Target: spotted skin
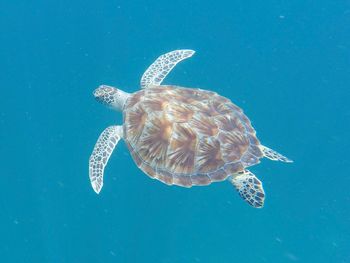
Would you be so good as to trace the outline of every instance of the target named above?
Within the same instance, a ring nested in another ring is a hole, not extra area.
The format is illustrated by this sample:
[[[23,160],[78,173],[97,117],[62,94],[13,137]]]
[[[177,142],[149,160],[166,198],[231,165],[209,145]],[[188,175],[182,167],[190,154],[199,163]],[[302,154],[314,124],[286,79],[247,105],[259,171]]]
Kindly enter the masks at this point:
[[[256,208],[262,208],[264,204],[265,197],[265,193],[261,182],[253,173],[247,170],[246,170],[239,172],[229,177],[229,179],[231,182],[235,187],[239,194],[247,203]]]
[[[123,129],[122,131],[122,126],[110,126],[105,129],[100,135],[92,153],[89,160],[89,175],[91,184],[94,190],[97,194],[101,191],[103,184],[103,180],[104,170],[111,155],[114,149],[118,142],[122,137]]]
[[[123,112],[124,116],[124,138],[135,162],[146,174],[167,184],[188,187],[195,185],[207,185],[213,182],[225,180],[230,175],[243,171],[246,167],[257,164],[263,155],[259,141],[256,137],[255,132],[249,121],[240,108],[227,99],[214,92],[204,90],[185,88],[174,86],[152,86],[132,94],[126,102]]]
[[[194,50],[184,49],[182,50],[177,50],[166,53],[157,58],[155,62],[151,64],[147,70],[144,73],[141,79],[141,88],[147,88],[156,85],[160,85],[161,83],[170,72],[179,62],[192,56],[195,52]]]
[[[110,86],[105,85],[101,85],[99,88],[94,91],[94,95],[95,99],[101,103],[106,105],[110,105],[113,104],[114,100],[114,97],[116,93],[116,89]]]

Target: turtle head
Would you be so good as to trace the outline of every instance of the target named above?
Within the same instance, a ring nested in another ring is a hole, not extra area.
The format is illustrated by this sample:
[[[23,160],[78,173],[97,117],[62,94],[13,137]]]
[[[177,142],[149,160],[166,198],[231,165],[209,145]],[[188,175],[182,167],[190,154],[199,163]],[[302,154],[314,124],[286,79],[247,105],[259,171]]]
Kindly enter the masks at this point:
[[[129,94],[116,88],[109,86],[105,85],[101,85],[95,90],[94,90],[93,94],[96,100],[101,103],[115,110],[120,111],[122,110],[127,99],[129,95]]]

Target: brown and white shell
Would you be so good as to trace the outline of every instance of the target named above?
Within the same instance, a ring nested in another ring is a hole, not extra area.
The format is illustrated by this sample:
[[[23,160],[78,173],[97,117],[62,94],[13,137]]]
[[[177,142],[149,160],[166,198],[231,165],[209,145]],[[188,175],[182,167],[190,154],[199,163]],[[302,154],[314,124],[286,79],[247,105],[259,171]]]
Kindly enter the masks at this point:
[[[247,117],[243,114],[242,110],[227,99],[214,92],[204,90],[185,88],[174,86],[155,86],[132,93],[124,107],[124,138],[135,162],[146,174],[167,184],[188,187],[195,185],[207,185],[212,182],[225,180],[228,176],[243,170],[244,168],[258,163],[263,154],[259,147],[260,143],[256,137],[255,131]]]

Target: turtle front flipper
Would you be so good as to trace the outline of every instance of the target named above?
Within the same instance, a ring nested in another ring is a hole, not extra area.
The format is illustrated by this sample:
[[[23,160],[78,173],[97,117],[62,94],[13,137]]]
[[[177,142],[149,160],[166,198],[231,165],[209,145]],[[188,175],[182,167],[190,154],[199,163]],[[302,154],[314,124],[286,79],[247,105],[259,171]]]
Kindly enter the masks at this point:
[[[196,52],[192,50],[185,49],[183,50],[178,50],[172,51],[162,55],[155,60],[155,62],[150,65],[144,73],[141,79],[141,88],[146,88],[153,85],[160,85],[161,83],[168,74],[175,66],[177,64],[183,60],[192,56]]]
[[[95,145],[92,153],[89,160],[89,176],[91,184],[94,190],[97,194],[101,191],[103,184],[103,179],[104,169],[115,147],[122,136],[123,132],[122,126],[110,126],[103,131],[99,137]]]
[[[229,177],[230,182],[234,185],[238,192],[241,197],[252,206],[256,208],[262,208],[264,204],[265,195],[263,187],[261,182],[254,174],[247,170],[244,170],[244,171],[234,174]]]
[[[265,146],[261,145],[260,148],[262,151],[265,157],[271,160],[276,161],[281,161],[283,162],[292,163],[293,161],[279,153]]]

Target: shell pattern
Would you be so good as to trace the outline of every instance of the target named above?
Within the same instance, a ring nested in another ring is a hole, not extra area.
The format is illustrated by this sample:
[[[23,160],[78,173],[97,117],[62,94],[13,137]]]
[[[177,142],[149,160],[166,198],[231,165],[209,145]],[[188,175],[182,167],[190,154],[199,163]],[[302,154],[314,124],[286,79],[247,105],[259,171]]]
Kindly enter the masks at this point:
[[[174,86],[156,86],[134,92],[127,101],[124,107],[124,138],[135,162],[146,174],[167,184],[188,187],[195,185],[207,185],[212,182],[225,180],[228,176],[243,170],[244,168],[258,163],[263,154],[259,147],[260,143],[255,135],[255,131],[247,117],[243,114],[242,110],[227,99],[214,92],[204,90],[185,88]]]

